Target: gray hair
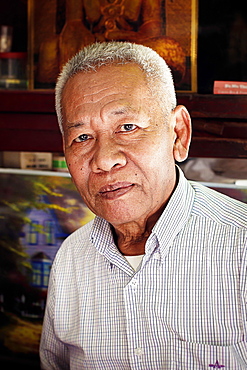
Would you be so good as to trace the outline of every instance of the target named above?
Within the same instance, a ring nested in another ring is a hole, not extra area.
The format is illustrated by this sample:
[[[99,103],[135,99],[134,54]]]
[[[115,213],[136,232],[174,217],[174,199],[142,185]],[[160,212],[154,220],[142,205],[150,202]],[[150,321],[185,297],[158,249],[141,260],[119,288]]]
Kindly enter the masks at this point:
[[[134,63],[143,71],[146,77],[148,85],[152,93],[159,103],[163,111],[166,118],[176,106],[176,95],[172,75],[170,70],[163,58],[150,48],[142,45],[126,42],[112,41],[92,44],[84,48],[75,55],[63,68],[61,73],[58,78],[55,90],[56,110],[59,125],[61,132],[63,132],[62,101],[62,96],[63,90],[68,80],[80,72],[86,72],[95,71],[103,66],[110,65],[122,65],[128,63]]]

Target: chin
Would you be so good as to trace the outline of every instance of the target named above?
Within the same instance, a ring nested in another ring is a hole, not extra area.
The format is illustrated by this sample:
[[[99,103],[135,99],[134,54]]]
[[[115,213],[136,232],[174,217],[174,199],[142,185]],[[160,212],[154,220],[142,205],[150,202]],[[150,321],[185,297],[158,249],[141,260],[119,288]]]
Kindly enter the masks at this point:
[[[135,222],[136,219],[133,219],[133,217],[126,217],[126,215],[122,215],[117,213],[118,214],[114,214],[108,215],[110,214],[104,214],[100,216],[103,218],[115,227],[117,227],[121,225],[133,222]]]
[[[132,212],[125,208],[126,209],[119,210],[119,208],[116,210],[112,210],[114,211],[109,212],[109,208],[106,212],[102,212],[100,216],[106,220],[115,227],[117,228],[119,226],[130,223],[136,223],[146,218],[139,212]]]

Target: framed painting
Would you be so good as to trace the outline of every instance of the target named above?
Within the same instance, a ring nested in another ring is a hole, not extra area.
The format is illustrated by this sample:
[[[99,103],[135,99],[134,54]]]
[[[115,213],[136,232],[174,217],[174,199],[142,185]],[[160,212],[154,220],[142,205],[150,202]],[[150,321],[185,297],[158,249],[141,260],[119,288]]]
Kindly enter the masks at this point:
[[[39,370],[39,345],[45,308],[50,270],[55,256],[64,239],[74,231],[95,217],[84,203],[72,182],[68,173],[10,169],[5,168],[0,170],[0,258],[0,359],[1,369],[6,369],[11,365],[19,370]]]
[[[96,41],[100,42],[114,40],[129,41],[146,45],[157,51],[166,61],[172,71],[177,91],[196,92],[197,88],[196,64],[197,48],[197,0],[58,0],[29,0],[29,88],[54,88],[56,79],[62,67],[68,59],[83,47]]]

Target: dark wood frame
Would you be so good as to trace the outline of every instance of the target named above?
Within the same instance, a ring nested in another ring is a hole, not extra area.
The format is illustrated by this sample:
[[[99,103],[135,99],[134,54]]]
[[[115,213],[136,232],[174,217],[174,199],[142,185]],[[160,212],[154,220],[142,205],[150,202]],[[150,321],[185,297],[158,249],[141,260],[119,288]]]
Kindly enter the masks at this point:
[[[191,114],[193,131],[192,141],[190,151],[190,157],[211,157],[234,158],[247,158],[247,94],[242,96],[183,94],[178,94],[178,103],[185,105]],[[31,151],[62,152],[62,141],[57,122],[54,106],[54,91],[0,91],[0,150],[5,151]]]

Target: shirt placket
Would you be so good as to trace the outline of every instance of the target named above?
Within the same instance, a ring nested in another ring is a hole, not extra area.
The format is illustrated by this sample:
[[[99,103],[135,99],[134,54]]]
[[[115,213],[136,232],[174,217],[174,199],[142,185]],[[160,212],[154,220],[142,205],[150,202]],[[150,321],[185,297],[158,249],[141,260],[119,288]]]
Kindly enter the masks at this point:
[[[144,311],[143,302],[143,267],[148,261],[152,257],[150,252],[149,256],[146,255],[143,262],[143,266],[132,278],[128,284],[124,287],[124,298],[126,314],[128,348],[130,364],[131,364],[131,369],[147,370],[148,360],[150,356],[148,344],[149,328],[150,323],[149,323]],[[157,245],[156,236],[147,243],[146,250],[154,250]]]
[[[124,292],[125,305],[126,313],[127,329],[128,347],[129,357],[132,369],[144,369],[143,365],[144,357],[147,355],[145,349],[145,329],[144,327],[145,323],[142,311],[139,300],[139,279],[138,277],[139,273],[137,273],[131,280],[129,284],[125,287]]]

